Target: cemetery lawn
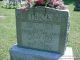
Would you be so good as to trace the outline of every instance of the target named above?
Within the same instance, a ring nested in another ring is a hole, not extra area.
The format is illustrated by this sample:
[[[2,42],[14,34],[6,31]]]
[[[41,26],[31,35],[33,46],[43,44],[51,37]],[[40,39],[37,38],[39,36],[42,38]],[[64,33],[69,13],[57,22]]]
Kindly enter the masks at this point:
[[[14,45],[16,42],[16,32],[15,27],[16,29],[15,24],[15,10],[13,9],[5,9],[1,7],[1,1],[0,3],[0,60],[9,60],[9,51],[10,47]]]
[[[15,43],[16,45],[16,26],[15,23],[16,25],[15,18],[15,9],[6,9],[1,7],[1,1],[0,4],[0,60],[10,60],[9,57],[9,50]],[[73,49],[75,60],[80,60],[80,12],[76,12],[72,10],[74,10],[74,6],[73,3],[69,3],[71,4],[68,4],[68,7],[70,11],[70,31],[68,40],[68,44],[67,45],[73,48]]]

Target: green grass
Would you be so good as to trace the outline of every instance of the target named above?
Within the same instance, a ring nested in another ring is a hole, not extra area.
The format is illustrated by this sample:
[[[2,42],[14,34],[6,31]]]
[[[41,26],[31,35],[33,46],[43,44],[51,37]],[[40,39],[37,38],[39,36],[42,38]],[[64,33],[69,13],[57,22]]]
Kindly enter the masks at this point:
[[[70,31],[69,36],[68,45],[72,47],[74,52],[74,55],[76,59],[77,60],[80,60],[80,15],[80,11],[77,12],[73,11],[74,7],[73,4],[71,4],[69,5],[70,15],[70,23],[71,21],[70,27]],[[79,59],[78,59],[78,58],[79,58]]]
[[[2,20],[0,17],[0,60],[9,60],[9,50],[13,44],[14,45],[16,42],[16,36],[15,23],[15,10],[13,9],[7,9],[1,8],[1,1],[0,3],[0,16],[5,16]]]
[[[16,42],[16,32],[15,17],[15,10],[13,9],[7,9],[1,8],[1,1],[0,4],[0,16],[5,16],[5,18],[4,19],[0,19],[0,60],[9,60],[9,50]],[[80,12],[77,12],[73,11],[74,7],[73,2],[72,4],[73,1],[74,0],[70,1],[70,2],[68,5],[69,6],[70,14],[70,23],[71,21],[70,26],[70,31],[69,35],[68,46],[72,47],[73,48],[74,56],[76,60],[80,60],[80,59],[78,59],[80,56]],[[69,2],[69,1],[70,0],[66,1],[66,4]]]

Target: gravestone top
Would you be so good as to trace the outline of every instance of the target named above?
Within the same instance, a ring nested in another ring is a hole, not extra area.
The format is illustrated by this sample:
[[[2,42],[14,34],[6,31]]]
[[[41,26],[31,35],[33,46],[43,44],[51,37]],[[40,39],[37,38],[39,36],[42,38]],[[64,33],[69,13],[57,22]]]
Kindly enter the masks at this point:
[[[43,6],[35,6],[37,7],[32,7],[28,9],[29,10],[33,8],[43,8],[41,7],[46,8],[58,11],[64,11],[68,12],[70,11],[66,8],[67,9],[57,9],[49,7]],[[22,9],[22,7],[16,9],[19,10],[27,11],[28,10],[26,9]]]
[[[59,53],[63,53],[65,49],[67,38],[67,33],[69,25],[69,11],[67,10],[58,10],[46,7],[34,7],[36,8],[31,8],[27,11],[23,11],[22,9],[17,9],[16,12],[16,23],[17,33],[17,37],[18,45],[23,47],[35,49],[39,50],[43,50],[47,51],[54,52],[54,51]]]

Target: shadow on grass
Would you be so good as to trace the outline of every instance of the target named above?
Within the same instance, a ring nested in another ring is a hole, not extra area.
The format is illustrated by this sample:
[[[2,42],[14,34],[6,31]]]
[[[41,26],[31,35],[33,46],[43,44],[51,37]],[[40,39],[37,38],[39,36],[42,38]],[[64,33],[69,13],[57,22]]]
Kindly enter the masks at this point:
[[[74,4],[75,2],[75,0],[63,0],[64,2],[64,4],[69,5],[70,4]]]

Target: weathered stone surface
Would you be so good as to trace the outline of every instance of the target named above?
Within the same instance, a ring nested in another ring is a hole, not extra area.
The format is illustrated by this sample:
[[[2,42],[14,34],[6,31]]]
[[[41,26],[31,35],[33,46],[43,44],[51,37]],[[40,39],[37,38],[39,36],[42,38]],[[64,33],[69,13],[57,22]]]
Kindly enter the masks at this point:
[[[17,33],[17,37],[18,45],[21,46],[29,48],[31,48],[43,50],[50,51],[54,52],[54,51],[56,52],[63,53],[64,51],[67,39],[68,24],[69,18],[68,10],[57,10],[49,8],[41,7],[35,7],[37,8],[32,8],[29,10],[28,11],[24,11],[20,9],[16,10],[16,23]]]
[[[73,55],[73,53],[72,48],[68,47],[66,49],[64,55],[55,53],[53,53],[42,51],[35,50],[31,49],[23,48],[15,46],[13,47],[12,48],[10,51],[11,60],[74,60]]]

